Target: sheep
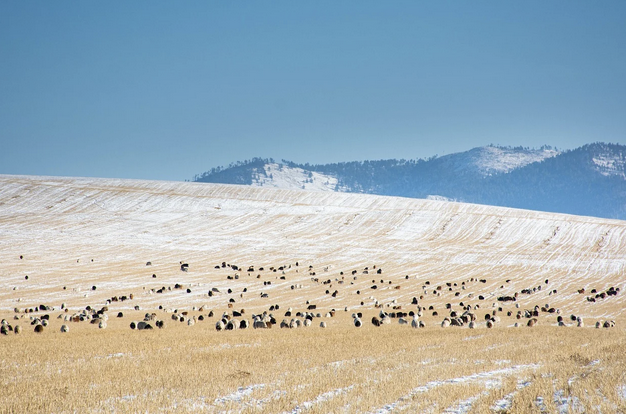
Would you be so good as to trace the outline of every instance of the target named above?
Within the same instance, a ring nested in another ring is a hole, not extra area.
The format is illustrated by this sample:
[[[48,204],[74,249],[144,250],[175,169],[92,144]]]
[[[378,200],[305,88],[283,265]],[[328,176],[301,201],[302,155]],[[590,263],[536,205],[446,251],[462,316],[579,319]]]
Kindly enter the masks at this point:
[[[450,326],[451,322],[451,320],[447,317],[442,321],[441,326],[442,328],[446,328]]]
[[[534,326],[538,323],[538,319],[536,318],[531,318],[533,319],[529,319],[528,323],[527,321],[527,325],[528,327],[532,327]]]
[[[227,323],[225,329],[228,330],[237,330],[239,327],[239,321],[233,318]]]
[[[473,320],[471,320],[468,325],[469,329],[475,329],[476,327],[476,322]]]
[[[224,330],[225,326],[225,325],[222,320],[218,320],[220,321],[217,321],[215,327],[217,331],[221,331]]]
[[[165,328],[165,324],[163,320],[157,320],[155,323],[156,325],[159,329],[163,329]]]
[[[411,323],[411,327],[414,328],[418,328],[419,326],[419,319],[417,315],[414,315],[412,320]]]
[[[106,329],[107,325],[106,321],[104,320],[100,320],[99,325],[98,323],[98,328],[101,329]]]
[[[358,328],[362,326],[362,322],[360,318],[356,317],[358,318],[354,318],[353,322],[354,326]]]
[[[22,331],[22,327],[18,325],[17,324],[14,328],[14,333],[16,334],[20,334]]]
[[[488,320],[487,322],[486,320],[486,327],[490,329],[494,327],[494,322],[492,320]]]
[[[37,324],[34,329],[34,332],[38,333],[42,333],[44,330],[44,326],[40,324]]]
[[[321,321],[319,326],[321,327],[319,328],[326,328],[327,326],[326,322],[325,321]]]
[[[280,328],[289,328],[289,324],[286,319],[284,319],[281,321]]]
[[[306,318],[303,323],[303,326],[306,327],[310,327],[312,323],[311,319],[307,318]]]
[[[195,325],[196,319],[195,321],[195,317],[194,317],[187,319],[187,324],[188,326],[192,326]]]
[[[584,327],[584,322],[582,318],[583,317],[577,317],[577,327]]]

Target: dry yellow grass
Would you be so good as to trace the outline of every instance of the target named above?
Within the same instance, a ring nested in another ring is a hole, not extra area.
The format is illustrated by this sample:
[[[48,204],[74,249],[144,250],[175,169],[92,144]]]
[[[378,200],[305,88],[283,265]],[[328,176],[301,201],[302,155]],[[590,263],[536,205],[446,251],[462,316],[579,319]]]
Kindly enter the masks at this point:
[[[0,403],[3,412],[155,412],[163,411],[254,412],[441,412],[471,403],[471,412],[494,412],[498,401],[508,398],[508,403],[501,402],[502,412],[541,412],[540,396],[547,412],[555,412],[566,400],[573,412],[589,412],[599,406],[606,412],[624,411],[625,357],[626,336],[622,330],[605,330],[545,327],[530,328],[458,329],[425,328],[416,330],[397,325],[376,328],[370,325],[357,329],[343,323],[323,331],[319,328],[280,329],[216,332],[211,322],[199,323],[192,327],[181,324],[154,331],[130,331],[124,321],[113,321],[106,330],[75,324],[69,334],[58,333],[59,322],[54,321],[43,334],[28,333],[2,338],[2,393]]]
[[[0,412],[240,412],[244,413],[531,412],[626,412],[626,340],[623,292],[590,303],[586,298],[614,287],[624,289],[626,230],[625,222],[432,201],[174,183],[11,177],[0,177],[0,318],[23,328],[22,334],[0,335]],[[223,313],[244,309],[243,320],[279,304],[273,314],[280,324],[288,307],[304,312],[310,302],[322,316],[307,328],[216,332],[215,323]],[[418,311],[412,297],[418,297],[426,328],[416,330],[397,322],[376,328],[369,321],[381,311]],[[107,305],[109,318],[106,330],[86,322],[69,322],[56,318]],[[478,318],[479,328],[439,327],[444,317],[469,305]],[[527,318],[517,319],[515,313],[537,307],[557,308],[569,327],[557,327],[557,313],[540,312],[538,327],[525,328]],[[129,322],[142,320],[147,311],[166,323],[165,330],[131,331]],[[207,317],[193,326],[171,320],[173,312]],[[34,333],[30,318],[50,314],[49,326],[40,334]],[[495,311],[501,319],[492,330],[485,328],[484,316]],[[597,320],[615,320],[616,328],[594,329]],[[351,314],[362,311],[364,327],[354,328]],[[586,328],[576,328],[569,314],[584,317]],[[500,302],[496,298],[517,293],[516,302]],[[133,300],[106,302],[110,298],[133,294]],[[180,271],[180,261],[190,263],[188,272]],[[43,303],[55,310],[33,311]],[[69,333],[60,333],[61,324],[69,325]],[[221,267],[222,261],[242,268]],[[335,317],[323,316],[335,308]]]

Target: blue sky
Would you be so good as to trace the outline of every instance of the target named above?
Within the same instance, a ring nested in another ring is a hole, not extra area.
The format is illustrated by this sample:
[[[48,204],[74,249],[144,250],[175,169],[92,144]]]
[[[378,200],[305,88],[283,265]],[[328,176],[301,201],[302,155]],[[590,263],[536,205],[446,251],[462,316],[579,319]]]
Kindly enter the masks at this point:
[[[453,153],[488,144],[537,147],[546,144],[567,149],[598,141],[626,144],[626,1],[557,1],[439,1],[195,2],[134,1],[104,2],[0,1],[0,174],[58,175],[183,180],[216,166],[257,156],[314,163],[393,158],[422,158]]]

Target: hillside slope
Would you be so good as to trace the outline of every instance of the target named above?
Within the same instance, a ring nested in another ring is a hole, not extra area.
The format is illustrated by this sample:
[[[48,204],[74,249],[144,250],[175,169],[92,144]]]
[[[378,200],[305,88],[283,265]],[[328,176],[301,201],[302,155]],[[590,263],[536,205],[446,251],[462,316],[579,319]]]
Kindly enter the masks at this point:
[[[137,293],[136,302],[149,307],[175,300],[201,305],[208,300],[206,293],[209,286],[232,286],[234,290],[248,286],[248,295],[241,305],[254,309],[268,306],[258,295],[269,291],[272,303],[282,301],[302,304],[309,299],[326,307],[358,306],[365,297],[353,291],[371,287],[368,275],[342,288],[339,297],[331,297],[313,286],[305,265],[313,265],[318,277],[339,277],[340,272],[377,265],[386,280],[402,281],[408,275],[412,285],[399,291],[382,285],[375,293],[377,300],[407,302],[421,291],[425,279],[437,283],[484,279],[489,298],[540,285],[550,278],[550,289],[558,289],[559,295],[548,298],[548,291],[521,301],[522,306],[550,301],[567,311],[579,306],[581,315],[620,316],[625,304],[621,295],[591,304],[576,292],[580,287],[603,289],[624,285],[626,266],[626,222],[460,203],[330,192],[319,192],[191,183],[13,176],[0,176],[0,309],[13,309],[19,300],[25,306],[48,300],[57,303],[67,300],[83,306],[132,289]],[[227,281],[223,272],[213,268],[224,261],[244,267],[289,264],[285,281],[276,280],[271,286],[253,286],[247,278]],[[199,286],[190,295],[151,296],[149,289],[177,281]],[[191,265],[185,274],[178,268],[181,260]],[[294,284],[300,284],[310,290],[293,291]],[[442,295],[439,301],[455,300]],[[300,261],[300,273],[294,263]]]

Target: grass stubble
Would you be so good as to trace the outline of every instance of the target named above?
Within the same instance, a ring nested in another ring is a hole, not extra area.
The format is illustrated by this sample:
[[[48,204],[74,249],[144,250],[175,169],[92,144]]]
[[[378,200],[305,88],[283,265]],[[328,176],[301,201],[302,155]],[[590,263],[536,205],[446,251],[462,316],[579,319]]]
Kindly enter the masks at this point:
[[[44,333],[36,334],[29,328],[22,334],[0,338],[2,392],[0,396],[0,412],[12,413],[41,412],[238,412],[247,413],[312,412],[512,412],[557,412],[565,406],[572,412],[626,412],[624,390],[626,366],[626,337],[623,330],[544,326],[538,327],[479,329],[429,327],[413,329],[395,324],[378,328],[368,324],[359,329],[352,327],[349,314],[339,313],[327,329],[317,328],[250,330],[216,332],[212,321],[199,322],[192,327],[172,322],[163,330],[131,331],[127,325],[129,318],[110,320],[107,330],[84,324],[72,324],[70,334],[59,333],[61,322],[53,319]]]

